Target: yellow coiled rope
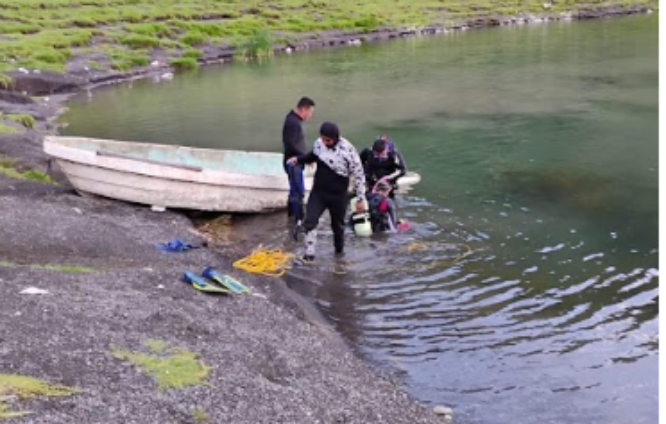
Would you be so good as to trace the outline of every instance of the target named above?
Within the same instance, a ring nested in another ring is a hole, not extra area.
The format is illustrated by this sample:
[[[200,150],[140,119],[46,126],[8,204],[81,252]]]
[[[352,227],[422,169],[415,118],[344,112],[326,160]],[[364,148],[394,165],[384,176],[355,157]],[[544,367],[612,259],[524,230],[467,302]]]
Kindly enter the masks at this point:
[[[261,245],[249,255],[234,262],[233,266],[246,272],[260,274],[273,277],[280,277],[285,274],[286,270],[290,268],[290,263],[294,256],[292,253],[286,253],[279,249],[265,249]]]

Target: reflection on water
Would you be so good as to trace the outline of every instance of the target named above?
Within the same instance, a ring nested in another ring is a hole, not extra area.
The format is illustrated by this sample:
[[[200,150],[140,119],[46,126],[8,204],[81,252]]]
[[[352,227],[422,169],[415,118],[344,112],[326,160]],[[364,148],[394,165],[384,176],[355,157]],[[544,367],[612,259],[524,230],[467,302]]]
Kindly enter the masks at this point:
[[[323,119],[339,121],[344,135],[362,148],[379,133],[388,133],[398,144],[412,169],[424,177],[411,194],[398,198],[400,214],[413,224],[407,233],[364,239],[349,237],[344,274],[332,272],[336,268],[329,225],[322,225],[318,266],[293,268],[285,279],[289,285],[315,301],[359,352],[424,402],[452,405],[461,422],[529,424],[556,422],[626,424],[654,423],[657,418],[658,287],[657,18],[636,18],[479,31],[274,59],[262,64],[237,64],[222,70],[208,69],[161,86],[145,82],[98,92],[91,103],[71,104],[69,133],[143,141],[184,143],[205,147],[280,150],[279,125],[291,103],[306,92],[318,101],[315,121],[307,123],[310,137]],[[286,216],[238,217],[221,223],[222,249],[243,256],[260,244],[282,246],[298,251],[285,228]]]

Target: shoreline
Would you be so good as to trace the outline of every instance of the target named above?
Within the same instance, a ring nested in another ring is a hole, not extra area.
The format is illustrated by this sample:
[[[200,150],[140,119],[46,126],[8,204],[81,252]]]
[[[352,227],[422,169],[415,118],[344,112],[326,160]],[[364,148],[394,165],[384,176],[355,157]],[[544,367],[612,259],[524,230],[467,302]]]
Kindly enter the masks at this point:
[[[83,65],[83,61],[75,59],[71,61],[72,68],[64,73],[41,70],[21,69],[5,72],[13,81],[3,90],[0,83],[0,113],[26,113],[30,114],[30,110],[23,111],[13,108],[7,109],[7,92],[17,97],[24,104],[29,104],[31,100],[50,111],[36,117],[37,129],[56,132],[59,125],[54,123],[66,110],[64,103],[73,96],[85,91],[91,91],[101,87],[147,78],[159,78],[170,79],[177,75],[178,71],[167,63],[178,55],[162,55],[159,60],[153,61],[150,65],[131,69],[127,71],[93,70]],[[433,35],[473,29],[486,29],[511,25],[520,25],[578,21],[628,16],[654,13],[652,9],[646,6],[603,6],[595,9],[555,13],[521,14],[513,16],[481,15],[467,19],[466,22],[447,25],[434,25],[415,28],[381,28],[366,32],[333,30],[302,34],[297,42],[291,44],[273,45],[272,55],[300,53],[313,50],[337,48],[389,41],[395,39]],[[197,66],[225,65],[237,60],[257,60],[255,59],[238,59],[234,47],[207,44],[202,47],[204,51],[203,57],[197,59]],[[30,96],[41,97],[41,103],[33,100]],[[0,124],[8,123],[0,115]]]
[[[332,30],[311,34],[305,33],[294,43],[273,46],[273,55],[290,54],[322,49],[356,46],[366,43],[375,43],[396,39],[429,35],[436,35],[450,32],[491,28],[510,25],[520,25],[540,23],[581,21],[653,13],[652,9],[644,6],[610,6],[597,9],[566,12],[555,14],[525,14],[513,16],[486,16],[482,15],[470,18],[467,22],[449,25],[433,25],[421,27],[403,28],[383,28],[372,30],[367,32]],[[102,86],[155,76],[165,71],[175,71],[171,66],[147,66],[126,72],[116,73],[111,73],[91,78],[87,89],[93,89]],[[236,59],[236,52],[234,48],[205,45],[204,49],[208,48],[211,52],[196,60],[199,66],[227,64],[237,60],[255,60],[253,59]]]
[[[31,415],[11,421],[50,424],[80,422],[107,424],[164,422],[186,424],[202,422],[231,423],[317,422],[433,424],[446,422],[429,407],[410,396],[394,382],[367,364],[308,299],[289,288],[284,281],[236,270],[230,263],[249,252],[232,244],[223,250],[213,245],[180,253],[164,253],[154,247],[175,237],[197,245],[208,240],[194,225],[191,218],[179,211],[153,212],[147,207],[94,196],[79,197],[57,169],[50,173],[59,186],[9,178],[0,172],[0,238],[0,319],[7,324],[0,329],[0,384],[8,374],[29,377],[72,388],[77,392],[69,397],[23,399],[0,389],[0,421],[6,412],[34,411]],[[179,370],[166,366],[180,351],[196,359],[206,377],[194,383],[161,390],[159,380],[139,363],[130,363],[127,358],[142,357],[165,362],[166,372]],[[184,270],[198,272],[211,265],[248,285],[254,294],[218,297],[204,294],[180,281]],[[49,162],[41,147],[41,134],[31,131],[20,136],[0,135],[0,155],[18,158],[21,167],[45,170]],[[20,294],[31,286],[47,292],[41,295]]]
[[[50,211],[44,214],[36,214],[32,210],[27,216],[34,218],[34,223],[44,232],[51,230],[52,220],[57,219],[59,215],[49,214],[53,212],[70,214],[68,227],[62,230],[68,235],[63,239],[53,239],[49,236],[44,237],[52,242],[51,246],[62,247],[61,243],[68,239],[76,241],[80,239],[74,231],[80,219],[87,219],[82,217],[90,215],[96,219],[103,218],[103,229],[110,230],[118,226],[128,232],[130,228],[116,221],[132,217],[131,223],[140,225],[151,224],[155,219],[166,228],[173,228],[174,222],[178,222],[178,231],[186,236],[188,231],[192,230],[191,220],[177,212],[170,212],[158,218],[156,214],[152,214],[143,207],[131,205],[118,205],[118,202],[101,199],[83,199],[73,194],[71,190],[56,170],[54,175],[65,187],[44,187],[33,182],[22,182],[18,183],[0,176],[0,196],[10,200],[6,203],[12,204],[20,210],[35,207],[32,205],[38,204]],[[121,234],[125,239],[115,240],[111,244],[118,243],[109,251],[119,255],[121,259],[112,269],[103,271],[119,278],[126,290],[132,290],[133,280],[145,278],[154,279],[154,273],[159,274],[158,281],[167,288],[174,301],[183,303],[190,312],[196,312],[199,305],[198,293],[183,292],[181,285],[177,288],[169,286],[173,279],[172,275],[178,272],[175,266],[161,257],[154,257],[153,252],[148,255],[147,261],[151,263],[152,271],[147,271],[121,251],[132,238],[125,234]],[[7,102],[5,97],[0,97],[0,112],[7,103],[15,106],[10,113],[15,113],[23,108],[24,113],[36,112],[46,119],[36,119],[36,129],[42,131],[57,131],[58,126],[53,123],[64,110],[62,104],[72,96],[84,89],[91,90],[99,86],[124,82],[129,80],[149,77],[164,72],[167,68],[155,69],[151,67],[144,71],[133,73],[125,73],[119,80],[101,77],[92,85],[80,86],[73,91],[50,97],[46,104],[36,102],[30,103],[28,98],[17,95],[13,100],[27,103],[15,103]],[[85,279],[78,276],[72,276],[67,273],[54,273],[47,270],[24,269],[25,263],[19,263],[18,253],[9,252],[6,244],[4,249],[0,249],[1,259],[18,264],[12,267],[0,266],[0,278],[11,281],[15,277],[14,273],[25,279],[37,277],[50,284],[49,290],[57,290],[57,284],[67,283],[73,285],[79,293],[74,294],[79,302],[90,302],[103,309],[103,305],[95,300],[95,296],[111,294],[97,288],[87,291]],[[64,252],[58,252],[52,255],[48,254],[42,249],[33,245],[35,239],[39,239],[39,234],[31,231],[27,236],[18,232],[27,226],[15,224],[20,223],[25,224],[26,217],[20,217],[15,214],[10,214],[3,219],[2,225],[5,229],[3,233],[3,239],[10,239],[10,246],[13,241],[20,246],[19,252],[28,252],[25,261],[43,262],[54,261],[80,260],[80,252],[71,247],[67,247]],[[18,159],[23,167],[37,169],[46,169],[48,165],[47,158],[41,151],[41,137],[38,132],[26,131],[18,134],[0,136],[0,153]],[[288,355],[280,350],[280,341],[276,340],[271,344],[270,351],[260,360],[261,364],[257,369],[261,369],[254,377],[258,375],[262,382],[255,387],[262,387],[264,379],[280,385],[293,376],[285,376],[271,364],[273,358],[278,358],[278,363],[292,369],[300,367],[290,362]],[[273,302],[277,305],[277,309],[286,309],[292,317],[303,312],[297,301],[284,297],[286,293],[275,289],[274,281],[265,281],[260,277],[249,276],[243,275],[243,281],[249,281],[253,286],[267,290]],[[392,413],[397,414],[392,422],[431,422],[430,418],[436,419],[433,414],[425,411],[418,412],[423,405],[416,408],[417,401],[413,400],[406,401],[400,400]],[[7,359],[0,361],[0,367],[24,372],[28,371],[49,369],[51,361],[59,365],[60,360],[51,355],[46,355],[41,359],[18,366],[12,363],[12,359],[21,358],[20,354],[14,353]],[[286,327],[281,334],[285,337],[293,329],[292,325],[298,325],[298,334],[303,336],[303,332],[307,333],[309,343],[323,343],[318,341],[326,331],[314,326],[309,330],[301,329],[302,325],[293,323],[284,315],[271,309],[271,316],[278,317],[283,320],[287,320],[287,324],[278,324]],[[134,313],[137,319],[143,318],[158,321],[165,320],[170,325],[178,327],[178,320],[188,320],[181,314],[171,318],[160,315],[162,310],[156,310],[147,305],[143,305],[150,311],[148,315],[126,311],[120,312],[121,318],[123,313],[130,317]],[[382,384],[383,378],[377,375],[376,370],[371,370],[371,374],[379,381],[371,384],[379,384],[380,388],[380,399],[377,404],[385,402],[393,396],[408,398],[403,392],[394,385],[392,390]],[[154,398],[146,392],[143,381],[136,380],[135,375],[125,368],[122,373],[122,378],[130,380],[133,387],[139,392],[148,396],[153,407],[165,407],[159,403],[164,400],[158,397]],[[319,48],[337,47],[356,44],[349,42],[358,38],[358,36],[346,34],[337,39],[334,43],[321,41],[322,45],[312,47],[306,43],[304,48],[294,47],[295,51],[304,51]],[[336,416],[350,417],[350,422],[383,422],[379,418],[383,412],[380,407],[379,410],[368,412],[369,415],[362,418],[353,411],[346,412]],[[1,338],[14,343],[18,352],[28,353],[20,344],[37,349],[35,342],[31,342],[20,336],[14,338],[11,331],[6,330],[0,333]],[[122,303],[127,302],[137,306],[143,306],[140,301],[125,298],[121,296],[115,304],[116,309],[111,311],[111,315],[106,315],[104,310],[93,313],[97,318],[110,321],[118,313],[118,309],[123,309]],[[91,403],[81,408],[76,404],[76,397],[64,402],[73,409],[89,413],[94,410],[95,405],[101,399],[87,394],[86,401]],[[30,299],[23,300],[17,295],[15,289],[19,286],[10,282],[9,286],[13,291],[0,291],[5,299],[9,299],[19,305],[30,307],[36,303],[30,304]],[[112,333],[107,339],[113,341],[125,341],[136,346],[139,341],[139,335],[130,330],[130,340],[125,340],[120,334],[114,333],[111,324],[107,322],[106,329]],[[106,267],[104,258],[87,257],[84,254],[82,264],[96,268],[102,268]],[[66,369],[55,372],[67,382],[72,381],[75,385],[77,379],[74,370]],[[225,329],[212,326],[201,334],[196,333],[210,343],[215,342],[211,334],[215,334]],[[225,261],[226,269],[231,269],[225,258],[219,258],[212,252],[200,252],[204,261]],[[190,348],[198,347],[210,355],[215,355],[210,349],[203,346],[195,339],[184,337]],[[216,409],[211,400],[205,408],[217,417],[226,417],[227,410]],[[57,317],[55,321],[64,324],[69,323],[75,325],[76,320],[87,317],[87,309],[75,309],[80,313],[71,321],[60,321]],[[100,248],[102,252],[108,250],[109,246],[105,246],[104,234],[98,234],[100,238],[90,244]],[[47,336],[44,330],[55,331],[45,319],[39,321],[43,325],[37,328],[37,333]],[[203,303],[207,306],[205,312],[210,319],[216,316],[211,311],[215,306],[212,300],[206,299]],[[362,361],[356,355],[356,359],[350,359],[345,357],[345,361],[350,361],[353,372],[360,372],[357,363]],[[378,37],[369,41],[380,41],[403,36],[387,32],[383,34],[384,38]],[[150,289],[135,290],[135,295],[152,295],[156,289],[152,285]],[[46,406],[37,404],[34,409],[47,408],[42,411],[50,414],[50,405],[59,403],[55,401],[47,401]],[[437,28],[430,28],[425,32],[413,32],[404,36],[439,33]],[[71,307],[68,300],[60,297],[55,303],[62,308]],[[272,339],[268,332],[273,331],[270,327],[271,323],[264,321],[267,326],[267,333],[261,333],[261,338]],[[110,373],[111,365],[107,359],[101,366],[105,373]],[[151,230],[165,238],[168,234],[161,229],[154,228]],[[189,258],[178,258],[179,265],[190,265]],[[183,410],[177,410],[171,414],[185,420]],[[50,340],[57,346],[62,344],[69,345],[68,340]],[[303,417],[306,415],[299,415],[304,411],[291,411],[289,417]],[[164,338],[170,338],[169,325],[161,333]],[[263,306],[252,306],[251,311],[261,314]],[[95,332],[95,326],[83,325],[87,332]],[[92,349],[96,348],[96,344],[83,341],[82,344]],[[142,410],[140,405],[131,405],[139,410],[141,415],[150,411]],[[36,302],[38,306],[48,308],[49,302]],[[196,395],[188,393],[190,401],[196,403]],[[148,253],[141,251],[133,251],[141,258]],[[331,339],[344,340],[336,332]],[[145,242],[156,234],[151,234],[140,240]],[[243,300],[242,304],[246,306],[256,300],[251,298],[251,302]],[[326,413],[318,411],[319,417],[329,417]],[[336,342],[325,342],[326,347],[330,348]],[[368,386],[359,388],[360,394],[369,388]],[[60,412],[56,407],[56,413],[57,419],[61,419]],[[196,320],[192,320],[187,323],[196,327]],[[86,224],[90,229],[95,225],[92,221]],[[86,376],[88,382],[94,381],[93,376]],[[475,27],[461,27],[453,30],[462,30]],[[232,310],[236,313],[241,313],[238,306]],[[110,381],[115,377],[108,375],[105,380]],[[346,393],[353,398],[359,394],[353,393]],[[29,332],[33,328],[27,325],[25,332]],[[8,313],[4,318],[11,320],[12,316]],[[397,409],[404,408],[403,416]],[[216,344],[218,348],[224,349],[224,345]],[[124,399],[111,397],[117,402]],[[77,339],[72,333],[66,336]],[[59,84],[67,84],[66,78]],[[222,373],[222,368],[218,366],[217,371]],[[62,414],[63,423],[67,413]],[[233,315],[225,318],[233,320]],[[218,380],[216,384],[226,384]],[[228,63],[224,59],[219,63]],[[300,343],[292,339],[291,343]],[[370,368],[364,362],[365,369]],[[485,25],[484,27],[495,26],[499,25]],[[56,334],[60,334],[58,329],[55,329]],[[225,357],[222,362],[231,358]],[[209,399],[220,399],[213,396]],[[226,339],[227,343],[234,339]],[[332,377],[328,382],[336,380]],[[121,390],[122,386],[117,387],[113,387]],[[333,398],[328,401],[335,403]],[[310,333],[315,332],[314,338]],[[254,416],[259,419],[262,415]],[[54,224],[55,228],[61,224]],[[10,230],[6,229],[10,227],[15,227]],[[294,303],[293,309],[289,306]],[[69,363],[67,367],[74,366]],[[141,328],[146,331],[146,326]],[[324,373],[332,371],[320,371]],[[236,381],[235,384],[243,384]],[[367,380],[364,384],[370,384]],[[345,409],[341,405],[340,410]],[[249,315],[244,316],[251,319]],[[413,419],[413,421],[402,421]],[[391,390],[395,391],[391,395]]]

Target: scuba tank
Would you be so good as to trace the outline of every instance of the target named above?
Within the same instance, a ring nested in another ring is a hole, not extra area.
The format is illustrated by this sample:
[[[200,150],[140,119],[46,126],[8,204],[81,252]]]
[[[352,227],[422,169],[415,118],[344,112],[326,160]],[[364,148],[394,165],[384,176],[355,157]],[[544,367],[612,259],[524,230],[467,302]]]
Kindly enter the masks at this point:
[[[372,228],[370,220],[370,215],[368,211],[368,203],[366,198],[363,198],[364,208],[363,212],[356,212],[356,206],[357,198],[355,197],[350,200],[351,218],[353,226],[354,233],[358,236],[367,237],[372,235]]]

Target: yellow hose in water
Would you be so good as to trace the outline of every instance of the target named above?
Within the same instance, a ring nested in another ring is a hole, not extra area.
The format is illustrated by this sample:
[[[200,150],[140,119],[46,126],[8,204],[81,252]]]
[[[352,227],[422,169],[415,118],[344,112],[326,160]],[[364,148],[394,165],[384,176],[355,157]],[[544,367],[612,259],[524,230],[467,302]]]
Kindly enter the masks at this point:
[[[273,277],[280,277],[285,274],[286,270],[290,268],[290,261],[293,259],[294,255],[290,253],[286,253],[279,249],[265,249],[261,245],[249,255],[234,262],[233,266],[246,272],[260,274]]]
[[[295,256],[294,254],[284,252],[280,249],[266,249],[261,245],[249,255],[243,258],[236,260],[233,264],[234,267],[250,273],[260,274],[273,277],[282,277],[290,267],[291,263]],[[467,244],[455,244],[458,246],[462,246],[467,250],[453,259],[435,260],[430,263],[427,268],[430,269],[435,267],[452,266],[462,259],[472,254],[472,250]],[[424,244],[412,243],[408,248],[409,251],[422,250],[426,247]],[[346,274],[346,270],[341,271],[334,267],[333,272],[337,274]]]

